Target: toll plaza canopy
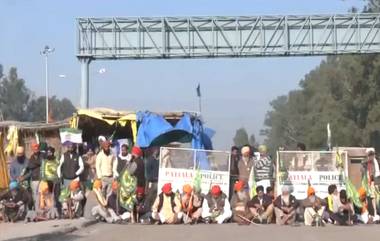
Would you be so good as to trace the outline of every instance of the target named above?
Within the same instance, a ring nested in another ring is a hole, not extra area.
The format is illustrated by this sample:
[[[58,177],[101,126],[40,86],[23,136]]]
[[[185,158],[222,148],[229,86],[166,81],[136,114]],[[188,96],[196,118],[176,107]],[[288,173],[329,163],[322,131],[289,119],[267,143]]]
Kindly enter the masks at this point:
[[[193,148],[200,149],[212,149],[211,139],[214,133],[210,128],[204,128],[203,123],[199,114],[192,112],[162,112],[138,111],[119,111],[102,108],[94,109],[79,109],[73,116],[71,120],[71,127],[81,129],[82,133],[83,141],[91,143],[96,142],[96,139],[101,135],[113,140],[124,139],[129,139],[135,144],[143,148],[154,146],[163,146],[173,142],[190,143]]]

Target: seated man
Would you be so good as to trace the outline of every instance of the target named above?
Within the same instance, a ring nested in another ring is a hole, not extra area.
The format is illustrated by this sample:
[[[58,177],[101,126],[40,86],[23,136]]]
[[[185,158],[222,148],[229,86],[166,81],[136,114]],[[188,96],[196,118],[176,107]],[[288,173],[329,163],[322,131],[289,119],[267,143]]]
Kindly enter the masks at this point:
[[[247,204],[249,202],[250,198],[248,193],[245,189],[245,182],[244,182],[240,180],[234,184],[234,192],[231,199],[232,216],[232,220],[237,223],[241,225],[244,224],[250,224],[253,217],[253,216],[249,210]]]
[[[264,194],[264,187],[262,186],[257,186],[256,191],[257,195],[253,197],[251,201],[248,204],[249,209],[254,219],[253,221],[257,223],[268,224],[272,222],[273,214],[273,209],[272,198],[268,194]]]
[[[73,180],[70,184],[70,195],[66,202],[65,201],[62,205],[64,210],[68,210],[71,215],[70,218],[78,218],[82,216],[83,214],[84,209],[83,204],[83,200],[85,197],[82,190],[81,191],[80,182],[76,180]]]
[[[179,198],[172,191],[171,183],[167,183],[162,186],[162,191],[157,197],[153,205],[152,210],[152,218],[157,221],[159,221],[163,224],[175,224],[181,221],[183,215],[181,211],[181,204]]]
[[[146,200],[145,191],[143,187],[137,187],[136,190],[136,201],[134,209],[134,213],[136,222],[144,224],[150,224],[151,220],[150,218],[151,216],[151,207],[147,198]]]
[[[183,218],[183,222],[186,224],[193,223],[197,223],[201,217],[202,211],[202,206],[203,198],[200,193],[196,193],[191,186],[191,185],[187,184],[183,186],[183,193],[181,197],[182,211],[184,215]]]
[[[337,187],[335,184],[332,184],[328,186],[328,196],[325,198],[326,206],[323,216],[323,220],[327,223],[335,223],[334,216],[334,207],[339,201],[339,195]]]
[[[361,187],[358,191],[360,200],[362,206],[360,207],[359,207],[355,205],[354,207],[356,216],[358,221],[365,224],[369,224],[376,223],[380,221],[380,217],[375,212],[375,210],[372,203],[372,199],[369,197],[367,195],[365,188]]]
[[[276,219],[276,224],[281,225],[291,225],[295,222],[296,214],[297,203],[295,198],[294,196],[290,194],[290,191],[288,186],[283,186],[281,191],[282,191],[281,195],[280,195],[275,199],[274,203],[274,207]]]
[[[108,198],[107,202],[107,206],[114,211],[117,216],[121,218],[119,219],[118,217],[118,221],[122,221],[120,220],[127,221],[133,221],[131,220],[132,214],[131,216],[131,211],[126,210],[125,208],[120,205],[120,202],[118,198],[118,186],[119,186],[118,182],[114,181],[113,180],[112,186],[112,190],[111,194]]]
[[[207,223],[216,223],[221,224],[227,221],[231,218],[232,214],[230,204],[226,195],[221,190],[221,189],[219,185],[214,185],[206,196],[202,206],[202,217],[205,221]]]
[[[325,208],[325,201],[315,195],[315,191],[313,187],[309,186],[307,192],[307,197],[304,201],[303,199],[302,205],[304,208],[304,222],[306,226],[313,226],[311,225],[319,226],[323,225],[322,220],[323,213]]]
[[[46,181],[41,181],[39,187],[39,202],[38,219],[44,220],[55,219],[59,217],[57,209],[55,206],[55,202],[53,190],[51,189],[52,185],[49,188],[49,183]]]
[[[273,202],[275,198],[274,194],[274,191],[272,187],[270,186],[269,185],[266,189],[266,195],[270,197],[272,200]]]
[[[17,181],[11,181],[9,187],[9,191],[6,193],[1,197],[1,202],[3,206],[3,217],[5,221],[14,222],[21,220],[23,220],[26,214],[28,207],[32,201],[31,197],[27,191],[21,187],[19,185]]]
[[[346,191],[345,190],[341,190],[339,194],[339,199],[338,201],[333,203],[333,213],[332,218],[335,222],[335,224],[340,225],[351,225],[353,224],[354,212],[353,204],[351,202],[347,197]]]
[[[97,200],[98,204],[98,205],[92,208],[91,213],[97,220],[104,220],[108,223],[112,223],[116,222],[120,220],[120,217],[116,215],[116,214],[113,209],[109,208],[107,204],[107,202],[102,191],[102,181],[98,179],[97,178],[94,182],[93,187],[93,191]]]

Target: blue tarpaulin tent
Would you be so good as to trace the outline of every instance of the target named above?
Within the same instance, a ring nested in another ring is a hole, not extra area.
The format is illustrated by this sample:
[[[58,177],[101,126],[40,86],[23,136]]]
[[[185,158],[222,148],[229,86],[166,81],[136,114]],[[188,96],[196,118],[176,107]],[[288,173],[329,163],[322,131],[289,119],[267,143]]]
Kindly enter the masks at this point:
[[[203,149],[212,150],[212,144],[211,139],[215,132],[208,128],[204,128],[201,120],[196,117],[192,119],[189,113],[185,113],[183,116],[174,126],[164,119],[164,117],[158,114],[150,112],[137,112],[137,118],[139,125],[137,135],[137,145],[143,148],[154,146],[161,146],[166,145],[172,142],[183,142],[181,143],[192,142],[192,149]],[[209,163],[205,152],[198,152],[197,157],[199,168],[205,170],[209,170]]]
[[[151,146],[164,145],[174,141],[179,142],[192,142],[192,148],[197,149],[212,149],[211,139],[215,132],[212,129],[208,128],[203,129],[203,124],[199,118],[191,118],[190,114],[185,113],[175,126],[171,125],[164,117],[158,114],[146,111],[146,112],[137,112],[137,118],[139,125],[137,135],[137,145],[143,148]]]

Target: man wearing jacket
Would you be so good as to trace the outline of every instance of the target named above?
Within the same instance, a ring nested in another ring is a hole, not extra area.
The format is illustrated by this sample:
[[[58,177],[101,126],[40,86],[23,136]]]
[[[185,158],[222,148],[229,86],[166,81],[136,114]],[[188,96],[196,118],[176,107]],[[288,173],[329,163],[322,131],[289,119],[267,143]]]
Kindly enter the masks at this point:
[[[251,201],[247,204],[254,218],[254,222],[265,224],[267,224],[271,223],[273,215],[273,208],[272,199],[268,194],[264,194],[264,187],[262,186],[257,186],[256,191],[257,195],[253,197]]]
[[[232,196],[231,201],[232,214],[233,212],[232,220],[238,223],[239,224],[250,224],[250,220],[251,221],[253,216],[250,212],[247,205],[250,199],[248,192],[245,189],[245,184],[243,181],[239,181],[234,184],[234,188],[235,192]]]
[[[287,186],[283,186],[281,191],[282,191],[281,195],[280,195],[275,199],[274,203],[274,207],[276,218],[276,224],[281,225],[292,225],[295,221],[296,217],[296,213],[297,203],[296,198],[292,195],[290,193],[289,187]]]
[[[82,159],[81,156],[76,153],[75,147],[73,143],[68,143],[67,146],[67,150],[61,157],[57,172],[59,178],[63,178],[63,183],[66,188],[69,188],[71,182],[75,179],[79,181],[79,177],[84,170],[84,164]]]
[[[39,211],[39,190],[38,190],[40,183],[41,178],[40,174],[40,170],[42,161],[42,157],[41,157],[39,148],[39,144],[35,143],[31,145],[33,153],[29,159],[28,166],[27,164],[25,175],[21,177],[19,181],[21,182],[25,180],[30,178],[30,183],[34,205],[35,211]]]
[[[152,210],[152,218],[157,221],[159,221],[163,224],[175,224],[181,221],[183,215],[181,211],[181,204],[179,199],[173,191],[170,183],[165,183],[162,188],[162,192],[157,197],[153,205]]]
[[[221,224],[225,222],[232,217],[232,213],[230,205],[230,204],[226,195],[221,190],[221,189],[219,185],[214,185],[206,196],[204,202],[203,200],[202,213],[202,218],[206,220],[204,221],[207,223],[216,223]]]

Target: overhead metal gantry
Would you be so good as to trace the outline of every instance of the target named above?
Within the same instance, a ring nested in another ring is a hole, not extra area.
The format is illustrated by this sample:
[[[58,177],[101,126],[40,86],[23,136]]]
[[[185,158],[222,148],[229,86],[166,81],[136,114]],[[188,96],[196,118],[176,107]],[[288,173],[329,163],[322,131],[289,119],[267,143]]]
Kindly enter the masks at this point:
[[[111,59],[158,59],[181,58],[212,58],[221,57],[225,58],[242,57],[285,56],[299,56],[345,54],[380,53],[380,14],[343,14],[339,15],[281,16],[249,16],[227,17],[222,16],[208,17],[151,17],[77,18],[77,56],[82,64],[82,76],[81,107],[88,107],[89,101],[89,65],[92,60]]]

